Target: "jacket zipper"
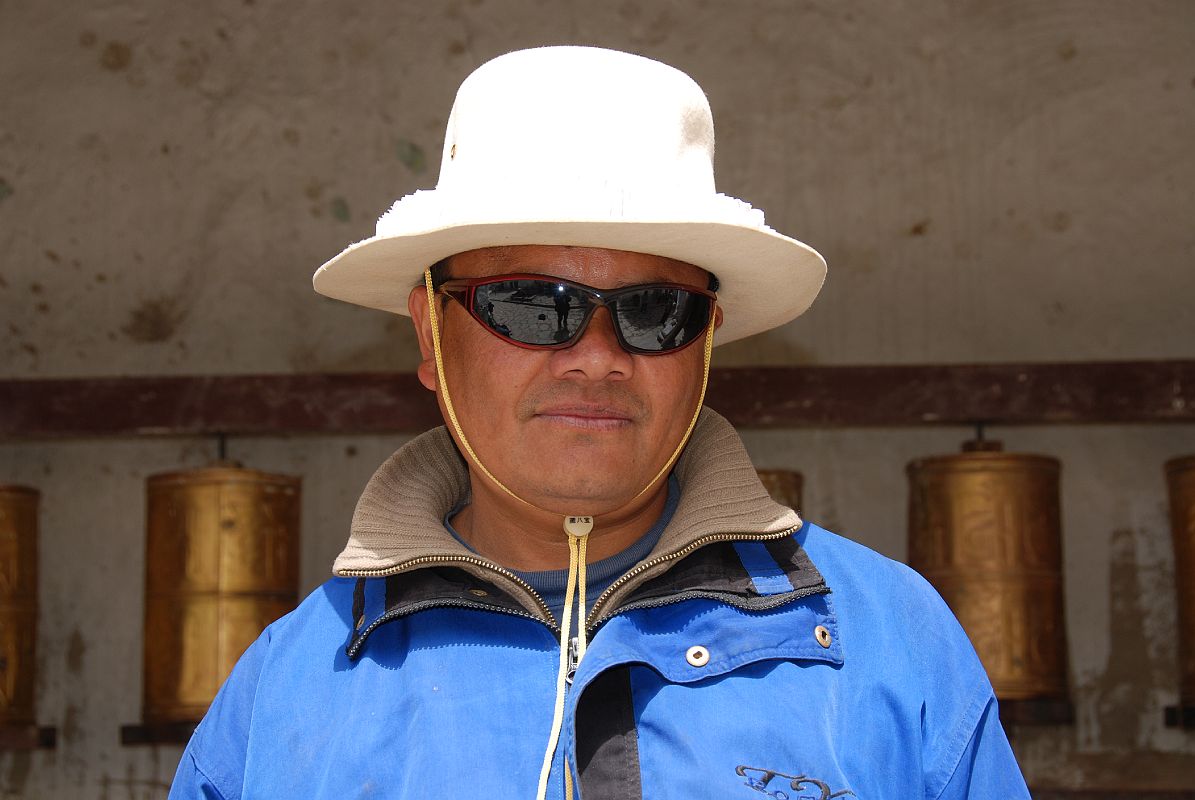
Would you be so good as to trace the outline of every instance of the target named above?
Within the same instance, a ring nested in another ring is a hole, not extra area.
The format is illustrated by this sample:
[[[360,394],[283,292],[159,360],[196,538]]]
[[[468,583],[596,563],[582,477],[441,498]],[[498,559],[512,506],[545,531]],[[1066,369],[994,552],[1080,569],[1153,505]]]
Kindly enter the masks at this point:
[[[496,607],[484,604],[466,601],[448,600],[436,600],[412,605],[399,610],[387,611],[375,620],[366,628],[357,633],[347,653],[350,658],[355,658],[361,647],[374,629],[395,619],[413,614],[426,609],[449,607],[496,612],[517,616],[543,623],[543,620],[525,611]]]
[[[818,585],[771,596],[767,600],[749,608],[735,603],[716,593],[690,590],[662,597],[638,601],[621,606],[613,616],[635,610],[663,607],[693,599],[701,599],[714,600],[737,608],[755,611],[768,611],[798,600],[816,595],[830,593],[824,582]]]
[[[555,630],[559,629],[554,616],[546,603],[533,587],[514,573],[488,561],[467,556],[450,555],[420,557],[406,561],[392,567],[375,569],[342,570],[339,574],[345,577],[388,577],[421,566],[445,565],[455,563],[467,563],[484,568],[499,574],[520,586],[533,598],[544,617],[538,621],[547,623],[549,628]],[[476,607],[498,611],[506,610],[479,605]],[[536,619],[531,614],[524,615]]]
[[[599,618],[598,614],[603,605],[616,590],[645,571],[668,561],[679,559],[708,544],[724,541],[768,541],[785,538],[800,529],[800,524],[773,534],[748,535],[738,534],[713,534],[695,540],[681,549],[641,563],[615,581],[598,597],[585,621],[587,630],[591,630],[616,615],[617,611]],[[543,615],[542,621],[552,630],[560,630],[554,616],[544,600],[528,583],[512,572],[490,562],[469,556],[444,555],[415,558],[387,568],[343,570],[338,574],[345,577],[388,577],[416,567],[458,563],[468,563],[498,573],[521,587],[533,598]],[[477,604],[475,608],[509,613],[534,619],[534,615]],[[393,618],[388,612],[374,622],[368,630],[372,630],[376,625]],[[575,670],[574,655],[571,651],[568,659],[570,670]],[[570,643],[570,652],[576,644],[574,640]]]
[[[587,630],[593,629],[617,614],[617,611],[599,618],[598,613],[605,601],[621,586],[643,572],[667,561],[680,558],[707,544],[722,541],[767,541],[784,538],[791,535],[801,528],[801,524],[774,534],[758,535],[728,534],[715,534],[699,538],[680,550],[641,563],[611,584],[596,600],[585,622]]]
[[[575,636],[569,640],[567,655],[566,685],[571,686],[577,669],[579,664],[579,638]]]

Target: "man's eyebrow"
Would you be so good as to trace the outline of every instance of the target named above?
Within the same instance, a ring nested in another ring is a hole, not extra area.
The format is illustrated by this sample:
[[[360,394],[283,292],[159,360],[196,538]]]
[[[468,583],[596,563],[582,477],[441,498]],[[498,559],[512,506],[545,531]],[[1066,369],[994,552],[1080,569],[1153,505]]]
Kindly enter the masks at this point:
[[[503,269],[508,269],[517,263],[513,252],[511,246],[499,246],[490,249],[487,254],[492,265],[498,266]]]
[[[657,274],[653,274],[645,278],[640,276],[633,280],[622,278],[615,281],[612,288],[622,288],[628,286],[663,283],[676,283],[676,281]]]
[[[611,288],[621,288],[628,286],[662,283],[699,286],[699,281],[692,282],[681,279],[672,278],[658,274],[653,274],[649,277],[632,280],[621,279],[616,281]],[[716,292],[721,284],[712,272],[707,272],[706,289]]]

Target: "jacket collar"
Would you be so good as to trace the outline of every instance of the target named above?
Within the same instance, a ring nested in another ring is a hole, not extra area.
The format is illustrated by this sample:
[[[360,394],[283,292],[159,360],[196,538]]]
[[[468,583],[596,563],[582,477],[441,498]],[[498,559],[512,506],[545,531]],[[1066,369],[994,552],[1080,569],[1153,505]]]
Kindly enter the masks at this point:
[[[445,428],[441,426],[413,439],[382,464],[366,486],[354,513],[349,541],[332,568],[338,576],[381,577],[426,567],[455,566],[503,589],[525,609],[548,621],[547,609],[515,574],[467,549],[445,530],[443,518],[469,495],[468,471]],[[773,501],[763,487],[737,433],[723,417],[705,407],[675,470],[681,490],[677,509],[652,553],[634,570],[610,588],[599,603],[611,609],[638,586],[663,574],[677,561],[707,543],[746,538],[783,538],[802,525],[796,512]]]

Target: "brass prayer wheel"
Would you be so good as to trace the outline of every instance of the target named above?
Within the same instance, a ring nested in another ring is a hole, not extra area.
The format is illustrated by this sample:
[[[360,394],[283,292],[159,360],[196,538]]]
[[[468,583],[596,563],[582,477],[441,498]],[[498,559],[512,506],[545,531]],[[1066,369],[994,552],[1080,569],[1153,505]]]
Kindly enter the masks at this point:
[[[199,721],[239,657],[268,624],[294,608],[297,597],[299,556],[300,479],[222,464],[192,471],[154,475],[147,478],[147,534],[144,639],[143,718],[147,724]]]
[[[1175,570],[1178,607],[1178,645],[1180,672],[1180,706],[1195,707],[1195,455],[1169,460],[1165,465],[1168,484],[1172,534],[1175,558]]]
[[[13,485],[0,485],[0,725],[34,725],[35,666],[38,578],[38,562],[37,553],[39,492],[31,488]]]
[[[792,509],[800,511],[802,504],[803,476],[799,472],[781,469],[758,469],[757,473],[763,485],[773,500]]]
[[[963,453],[918,459],[909,463],[909,565],[921,573],[941,594],[966,630],[1001,700],[1065,698],[1067,691],[1067,657],[1063,597],[1059,491],[1060,461],[1050,457],[1001,452],[999,442],[966,443]]]

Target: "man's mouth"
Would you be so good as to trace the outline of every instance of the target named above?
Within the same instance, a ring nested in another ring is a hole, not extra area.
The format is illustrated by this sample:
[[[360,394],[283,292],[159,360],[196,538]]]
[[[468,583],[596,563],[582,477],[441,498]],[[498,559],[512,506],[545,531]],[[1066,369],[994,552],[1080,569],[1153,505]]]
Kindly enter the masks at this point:
[[[632,414],[624,409],[599,404],[564,404],[545,407],[537,410],[534,417],[548,423],[595,431],[607,431],[618,430],[631,425],[633,421]]]

